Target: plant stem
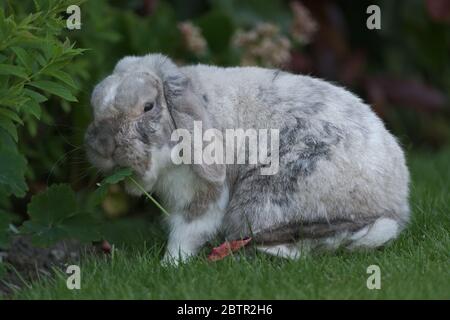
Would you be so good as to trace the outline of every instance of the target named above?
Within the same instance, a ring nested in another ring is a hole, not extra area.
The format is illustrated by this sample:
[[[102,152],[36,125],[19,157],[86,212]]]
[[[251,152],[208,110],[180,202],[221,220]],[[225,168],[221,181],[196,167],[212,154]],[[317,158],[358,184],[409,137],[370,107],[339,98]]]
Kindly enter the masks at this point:
[[[162,212],[168,216],[169,216],[169,213],[153,198],[140,184],[131,177],[127,177],[144,193],[144,194],[147,198],[151,200]]]

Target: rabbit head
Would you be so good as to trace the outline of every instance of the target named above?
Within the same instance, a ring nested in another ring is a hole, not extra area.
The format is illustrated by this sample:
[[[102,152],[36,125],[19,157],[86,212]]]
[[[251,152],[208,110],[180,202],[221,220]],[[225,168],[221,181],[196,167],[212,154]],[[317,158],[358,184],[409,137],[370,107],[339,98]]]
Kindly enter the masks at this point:
[[[161,55],[149,55],[141,57],[127,57],[118,62],[112,74],[107,77],[96,86],[92,94],[91,103],[93,107],[94,119],[88,128],[85,137],[86,150],[88,158],[93,165],[104,171],[109,171],[116,167],[131,167],[137,176],[142,178],[149,177],[155,180],[162,169],[172,165],[170,155],[171,146],[176,143],[171,141],[171,133],[176,128],[184,128],[191,130],[194,120],[208,123],[209,119],[202,104],[206,103],[193,91],[191,80],[169,59]],[[214,182],[223,181],[225,176],[224,166],[214,165],[192,165],[193,170],[202,178]]]

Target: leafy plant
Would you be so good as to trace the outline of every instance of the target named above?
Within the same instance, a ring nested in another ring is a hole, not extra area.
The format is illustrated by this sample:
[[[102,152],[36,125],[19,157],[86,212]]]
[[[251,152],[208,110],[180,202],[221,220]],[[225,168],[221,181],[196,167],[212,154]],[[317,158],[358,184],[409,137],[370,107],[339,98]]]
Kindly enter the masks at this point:
[[[75,56],[79,55],[85,50],[75,48],[73,43],[66,39],[60,39],[60,35],[65,25],[63,14],[70,4],[78,4],[82,1],[62,0],[45,0],[34,3],[35,12],[25,15],[20,12],[15,12],[11,4],[7,5],[8,11],[0,7],[0,204],[2,227],[0,231],[0,238],[5,242],[6,237],[4,228],[5,220],[5,213],[10,210],[10,196],[24,197],[28,189],[26,181],[26,174],[28,170],[26,155],[19,148],[19,132],[25,126],[27,135],[36,136],[37,123],[45,118],[46,111],[42,104],[50,99],[57,99],[62,105],[77,101],[75,95],[78,90],[76,82],[65,69]]]
[[[103,180],[95,191],[89,195],[89,201],[85,204],[84,199],[80,199],[68,184],[61,184],[53,185],[43,192],[33,196],[28,206],[28,213],[31,220],[25,221],[20,230],[22,233],[31,235],[34,243],[40,245],[49,245],[61,240],[70,238],[85,242],[100,240],[102,238],[100,225],[101,221],[95,217],[94,210],[104,199],[107,194],[108,188],[112,185],[128,179],[138,187],[146,196],[150,200],[163,212],[168,215],[167,211],[149,194],[145,190],[136,180],[132,178],[132,170],[129,168],[122,168],[117,170]],[[5,226],[0,220],[0,228]]]
[[[85,211],[83,204],[78,201],[75,192],[67,185],[62,184],[58,185],[53,185],[43,192],[34,196],[28,206],[28,212],[31,220],[25,221],[20,230],[24,233],[32,235],[33,242],[39,245],[47,245],[52,244],[59,240],[71,238],[84,242],[96,240],[100,240],[100,236],[97,231],[96,225],[98,224],[91,212]]]

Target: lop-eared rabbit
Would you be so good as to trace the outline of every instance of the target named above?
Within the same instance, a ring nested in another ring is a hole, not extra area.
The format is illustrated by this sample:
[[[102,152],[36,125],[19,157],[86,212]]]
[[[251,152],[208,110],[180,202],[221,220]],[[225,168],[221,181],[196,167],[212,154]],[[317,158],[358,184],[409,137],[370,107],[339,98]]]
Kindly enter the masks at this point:
[[[229,241],[251,236],[258,250],[283,257],[298,258],[307,250],[344,248],[353,249],[378,247],[397,237],[409,220],[408,190],[409,175],[402,149],[368,105],[347,90],[312,77],[256,67],[238,67],[226,68],[204,65],[178,67],[169,58],[159,54],[149,54],[145,56],[128,56],[119,61],[112,73],[95,87],[91,100],[95,119],[86,132],[87,155],[93,164],[106,172],[118,167],[131,167],[135,178],[149,192],[155,192],[170,213],[167,219],[170,230],[164,261],[178,263],[194,256],[207,241],[218,235]],[[277,174],[263,175],[260,170],[265,164],[233,164],[211,163],[174,164],[170,153],[177,142],[171,140],[172,131],[181,128],[193,133],[194,121],[201,121],[203,129],[213,128],[222,132],[228,129],[279,129],[279,168]],[[130,184],[125,187],[132,194],[142,194],[139,189]]]

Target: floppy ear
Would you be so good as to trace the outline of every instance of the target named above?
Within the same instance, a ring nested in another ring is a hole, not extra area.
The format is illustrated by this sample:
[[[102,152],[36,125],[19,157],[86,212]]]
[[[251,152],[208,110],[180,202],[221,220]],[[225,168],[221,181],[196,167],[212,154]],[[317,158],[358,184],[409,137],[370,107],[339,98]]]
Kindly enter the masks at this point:
[[[187,129],[193,138],[194,134],[194,121],[201,121],[203,129],[213,128],[211,119],[206,110],[205,102],[198,93],[196,93],[191,81],[168,57],[160,54],[148,54],[140,59],[137,64],[135,59],[132,57],[124,61],[123,65],[127,65],[138,66],[139,69],[147,69],[153,72],[160,78],[163,85],[164,95],[169,113],[174,123],[175,129]],[[224,182],[226,170],[224,164],[215,164],[215,163],[208,165],[203,163],[201,164],[192,164],[193,171],[201,178],[215,185],[220,185]]]
[[[180,73],[179,75],[167,78],[163,83],[167,104],[176,128],[182,129],[186,129],[191,133],[191,137],[194,137],[194,121],[200,121],[203,130],[214,128],[211,118],[206,110],[206,102],[202,99],[200,94],[196,93],[190,79]],[[205,164],[202,160],[202,164],[192,164],[192,168],[197,175],[208,182],[216,185],[220,185],[224,182],[226,174],[226,168],[223,163],[219,164],[215,163],[209,164]],[[215,141],[221,141],[219,137],[215,134]],[[202,145],[202,149],[204,148],[203,141],[201,137]]]

